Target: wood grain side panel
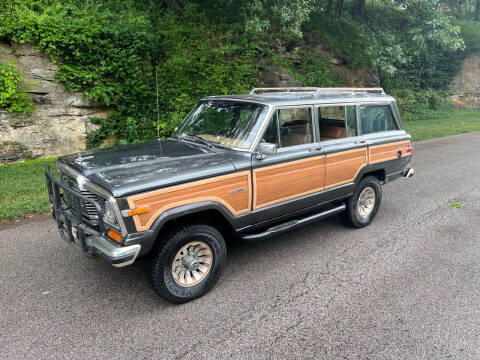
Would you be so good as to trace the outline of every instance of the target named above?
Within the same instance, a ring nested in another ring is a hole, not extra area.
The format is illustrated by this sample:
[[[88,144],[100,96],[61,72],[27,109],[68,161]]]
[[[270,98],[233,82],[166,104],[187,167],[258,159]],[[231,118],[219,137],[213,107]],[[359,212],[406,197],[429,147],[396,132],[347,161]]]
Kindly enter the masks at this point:
[[[363,148],[336,153],[326,155],[326,176],[325,189],[331,188],[337,186],[347,183],[352,182],[363,167],[367,165],[367,148]]]
[[[400,150],[402,153],[402,157],[409,156],[412,154],[406,152],[407,148],[411,147],[410,141],[406,140],[407,141],[402,141],[398,142],[379,145],[369,147],[369,163],[373,164],[381,162],[393,160],[397,159],[397,155]]]
[[[255,185],[254,198],[254,209],[257,209],[320,191],[324,190],[325,172],[325,156],[319,156],[266,167],[253,170],[253,181]]]
[[[142,194],[132,196],[127,199],[130,209],[149,206],[151,210],[147,213],[133,216],[137,231],[143,231],[149,229],[158,216],[167,210],[177,207],[204,201],[215,201],[225,206],[234,216],[242,214],[250,211],[250,207],[252,194],[251,183],[251,175],[250,171],[242,172],[188,183],[157,190]]]

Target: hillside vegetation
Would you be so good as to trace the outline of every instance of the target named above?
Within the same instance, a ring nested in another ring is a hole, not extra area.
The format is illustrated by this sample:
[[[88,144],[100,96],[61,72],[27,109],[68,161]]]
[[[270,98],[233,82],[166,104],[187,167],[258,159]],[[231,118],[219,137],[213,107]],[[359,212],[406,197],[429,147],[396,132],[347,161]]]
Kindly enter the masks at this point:
[[[107,119],[96,119],[102,128],[89,134],[88,146],[95,146],[109,135],[121,142],[134,142],[168,135],[200,97],[213,94],[244,93],[253,88],[260,75],[260,58],[267,66],[280,65],[306,86],[341,86],[340,78],[332,69],[328,58],[316,56],[312,48],[319,45],[350,69],[368,68],[379,74],[380,84],[397,97],[405,119],[447,116],[452,110],[446,92],[447,86],[460,68],[462,60],[471,52],[480,50],[480,0],[445,1],[429,0],[380,1],[350,0],[198,0],[194,1],[180,0],[1,0],[0,5],[0,40],[22,43],[32,43],[59,65],[56,80],[72,91],[80,91],[92,99],[106,103],[112,111]],[[28,111],[29,107],[18,84],[18,75],[0,70],[0,83],[10,90],[6,96],[0,88],[0,106]]]

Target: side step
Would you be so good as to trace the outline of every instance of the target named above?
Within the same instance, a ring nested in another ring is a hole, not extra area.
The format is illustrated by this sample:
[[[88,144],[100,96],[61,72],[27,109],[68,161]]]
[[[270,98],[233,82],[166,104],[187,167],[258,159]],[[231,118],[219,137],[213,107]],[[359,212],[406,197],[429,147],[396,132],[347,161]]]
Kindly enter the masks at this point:
[[[347,205],[342,204],[338,206],[325,211],[302,218],[289,221],[285,223],[271,227],[261,233],[247,234],[240,235],[240,239],[246,242],[257,242],[280,234],[288,231],[308,224],[322,219],[341,212],[345,210]]]

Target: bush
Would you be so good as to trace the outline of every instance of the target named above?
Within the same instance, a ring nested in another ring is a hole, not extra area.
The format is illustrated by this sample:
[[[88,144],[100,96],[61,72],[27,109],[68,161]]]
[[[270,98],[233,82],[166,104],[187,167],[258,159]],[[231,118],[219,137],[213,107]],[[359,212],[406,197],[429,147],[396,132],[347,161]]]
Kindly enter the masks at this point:
[[[392,90],[392,95],[396,98],[399,109],[403,120],[408,121],[423,119],[429,119],[446,117],[452,114],[454,108],[445,91],[441,91],[429,89],[419,91],[415,91],[410,89]]]
[[[34,105],[22,87],[21,81],[24,76],[18,72],[12,63],[7,65],[0,63],[0,108],[4,108],[10,112],[16,112],[24,114],[30,114],[34,109]]]

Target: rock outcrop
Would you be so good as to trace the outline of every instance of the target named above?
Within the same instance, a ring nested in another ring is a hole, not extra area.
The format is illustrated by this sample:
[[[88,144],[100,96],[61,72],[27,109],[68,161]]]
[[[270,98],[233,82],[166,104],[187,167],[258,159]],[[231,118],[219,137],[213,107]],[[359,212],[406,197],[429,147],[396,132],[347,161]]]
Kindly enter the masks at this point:
[[[455,104],[460,107],[471,109],[480,109],[480,54],[472,54],[463,61],[462,70],[457,75],[450,86],[450,90],[453,92],[452,98]]]
[[[35,111],[29,116],[13,114],[6,111],[0,111],[0,163],[22,160],[29,157],[41,157],[56,156],[83,150],[87,133],[97,127],[91,123],[90,118],[94,117],[105,118],[108,114],[107,110],[99,104],[87,99],[80,94],[67,91],[63,85],[54,82],[54,75],[58,68],[55,64],[51,63],[46,55],[36,52],[31,45],[12,45],[0,42],[0,62],[7,64],[13,62],[19,72],[24,75],[23,81],[30,85],[31,89],[29,94],[35,105]]]

